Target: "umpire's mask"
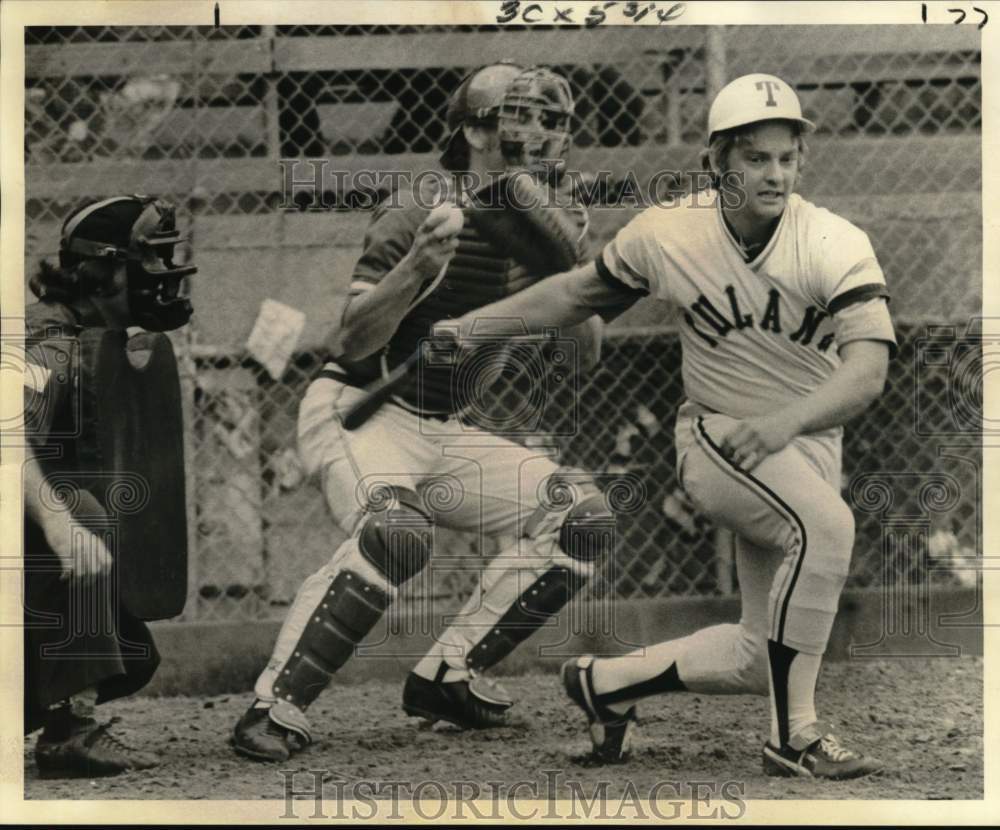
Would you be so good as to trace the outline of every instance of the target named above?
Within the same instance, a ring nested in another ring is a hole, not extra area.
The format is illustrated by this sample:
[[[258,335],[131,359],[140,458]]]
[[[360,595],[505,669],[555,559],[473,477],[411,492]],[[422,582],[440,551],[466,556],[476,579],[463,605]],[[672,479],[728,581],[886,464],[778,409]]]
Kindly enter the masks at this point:
[[[146,196],[134,195],[114,197],[89,204],[71,216],[64,225],[60,247],[60,260],[64,267],[83,259],[107,258],[124,260],[126,264],[128,309],[132,323],[147,330],[160,332],[176,329],[188,323],[192,314],[192,306],[185,293],[184,279],[198,271],[194,265],[178,265],[174,264],[175,246],[185,239],[176,229],[175,210],[171,203]],[[106,296],[110,286],[94,286],[90,293]]]
[[[185,239],[176,228],[175,209],[171,204],[160,200],[150,200],[133,227],[131,237],[131,248],[128,261],[128,293],[129,307],[136,324],[150,331],[169,331],[188,324],[193,311],[192,306],[183,289],[183,279],[197,272],[195,265],[178,265],[174,264],[175,246]]]

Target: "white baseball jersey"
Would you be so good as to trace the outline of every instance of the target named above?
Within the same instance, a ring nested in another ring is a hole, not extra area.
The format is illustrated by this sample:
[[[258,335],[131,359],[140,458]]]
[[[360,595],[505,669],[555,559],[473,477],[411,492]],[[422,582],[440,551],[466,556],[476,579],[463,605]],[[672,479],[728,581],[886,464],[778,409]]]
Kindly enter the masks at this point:
[[[598,271],[608,282],[618,282],[671,303],[667,313],[676,315],[683,351],[682,377],[689,401],[703,409],[741,418],[765,414],[807,394],[823,383],[839,365],[838,348],[855,339],[885,340],[895,350],[895,337],[884,299],[888,297],[885,280],[867,235],[848,221],[793,194],[767,246],[749,262],[724,221],[717,191],[694,193],[672,204],[650,207],[623,227],[597,260]],[[840,437],[840,428],[828,431],[830,438]]]
[[[739,624],[714,626],[647,650],[649,657],[632,663],[607,661],[609,673],[624,674],[634,689],[660,676],[670,667],[690,691],[767,694],[769,687],[768,639],[795,651],[821,656],[827,645],[855,543],[852,511],[841,496],[840,428],[795,437],[789,445],[744,468],[724,451],[724,441],[741,419],[771,413],[817,389],[839,366],[838,348],[855,340],[882,340],[895,350],[895,337],[887,309],[885,280],[866,234],[849,222],[792,194],[772,235],[760,253],[748,261],[724,220],[716,191],[702,191],[668,206],[649,208],[624,227],[595,263],[604,284],[594,289],[595,301],[616,311],[643,292],[665,301],[678,324],[683,352],[682,374],[688,400],[678,411],[676,437],[679,479],[698,511],[735,535],[743,613]],[[774,702],[774,713],[787,724],[787,703]],[[622,689],[620,680],[605,689]]]
[[[733,533],[741,599],[740,623],[718,625],[620,657],[593,661],[591,672],[597,697],[624,705],[651,693],[681,688],[698,693],[771,693],[772,742],[788,743],[795,719],[815,723],[816,715],[804,680],[790,680],[799,652],[819,657],[827,648],[855,542],[853,516],[841,493],[841,428],[795,437],[788,445],[758,457],[746,467],[725,449],[726,440],[743,418],[775,412],[814,391],[839,368],[838,346],[864,339],[883,341],[895,349],[884,278],[866,234],[845,220],[792,194],[769,241],[756,257],[748,258],[724,221],[716,191],[696,193],[673,206],[654,207],[637,216],[605,248],[595,265],[604,282],[587,281],[592,301],[616,313],[643,292],[667,301],[678,322],[683,352],[682,373],[688,400],[679,410],[675,432],[679,481],[700,514]]]

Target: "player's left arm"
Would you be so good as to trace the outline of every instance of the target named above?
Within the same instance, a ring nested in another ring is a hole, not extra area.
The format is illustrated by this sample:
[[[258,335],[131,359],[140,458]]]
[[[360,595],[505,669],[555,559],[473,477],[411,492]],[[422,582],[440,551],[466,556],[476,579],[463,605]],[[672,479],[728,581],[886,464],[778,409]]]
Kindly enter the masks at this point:
[[[888,310],[888,294],[884,277],[867,235],[852,225],[842,222],[816,245],[814,265],[808,270],[817,275],[816,284],[811,287],[815,297],[833,317],[841,364],[825,382],[807,395],[773,413],[742,421],[723,442],[723,449],[741,466],[750,469],[768,455],[781,449],[797,436],[839,426],[866,409],[883,392],[890,358],[896,350],[895,334]]]
[[[840,426],[863,411],[883,392],[889,361],[896,349],[896,338],[888,308],[889,295],[882,270],[867,234],[842,218],[831,214],[819,219],[809,246],[804,290],[832,316],[841,364],[827,380],[807,395],[775,412],[742,421],[724,441],[723,446],[742,467],[751,468],[768,455],[781,449],[797,436]]]
[[[841,425],[862,412],[882,394],[888,370],[890,343],[883,340],[858,339],[844,344],[840,350],[842,362],[829,379],[809,394],[773,413],[743,420],[722,442],[722,448],[738,465],[750,470],[768,455],[781,450],[796,436],[820,431]]]

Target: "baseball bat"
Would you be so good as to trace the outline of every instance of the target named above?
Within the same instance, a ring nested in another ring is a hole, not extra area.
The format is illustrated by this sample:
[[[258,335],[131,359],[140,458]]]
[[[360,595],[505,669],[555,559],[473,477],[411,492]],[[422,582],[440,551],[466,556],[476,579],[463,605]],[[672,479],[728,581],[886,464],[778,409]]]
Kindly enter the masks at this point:
[[[420,358],[419,348],[402,363],[385,376],[371,383],[365,388],[363,397],[347,408],[342,417],[343,427],[349,431],[355,430],[368,421],[381,407],[392,396],[407,382],[417,369]]]

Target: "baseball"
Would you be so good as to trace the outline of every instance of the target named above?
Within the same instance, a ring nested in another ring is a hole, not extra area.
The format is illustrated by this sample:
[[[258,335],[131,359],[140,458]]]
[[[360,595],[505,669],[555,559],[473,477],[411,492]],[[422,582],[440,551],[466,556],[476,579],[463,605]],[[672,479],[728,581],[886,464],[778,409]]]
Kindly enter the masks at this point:
[[[445,203],[434,208],[430,213],[425,221],[425,225],[435,238],[442,241],[457,235],[461,230],[464,224],[463,212],[456,205],[449,203]]]

